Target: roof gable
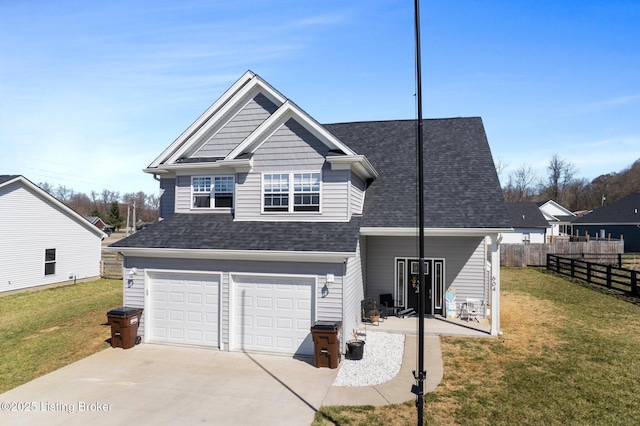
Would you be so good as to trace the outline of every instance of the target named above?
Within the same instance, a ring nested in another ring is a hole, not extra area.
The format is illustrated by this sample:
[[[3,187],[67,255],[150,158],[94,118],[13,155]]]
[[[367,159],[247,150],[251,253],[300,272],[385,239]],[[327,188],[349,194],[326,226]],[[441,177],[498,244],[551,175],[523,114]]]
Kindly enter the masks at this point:
[[[161,154],[150,164],[147,171],[152,171],[164,164],[174,164],[188,153],[192,154],[201,147],[226,124],[234,118],[243,108],[260,95],[267,99],[277,107],[284,103],[286,98],[252,71],[248,71],[237,81],[193,123]]]
[[[539,208],[545,213],[557,218],[558,217],[575,216],[575,214],[558,203],[552,200],[547,201],[539,204]]]
[[[253,167],[252,156],[259,148],[289,123],[294,121],[317,141],[325,145],[325,151],[332,151],[346,158],[339,160],[333,157],[327,160],[338,169],[351,168],[365,178],[374,178],[378,175],[375,170],[364,156],[359,155],[295,104],[286,98],[257,75],[248,71],[159,156],[148,167],[145,172],[157,174],[177,169],[207,169],[221,167],[229,167],[239,171],[248,171]]]
[[[253,153],[267,140],[289,121],[293,120],[296,122],[317,139],[326,145],[328,149],[340,151],[346,155],[356,155],[353,151],[328,131],[314,119],[292,102],[287,100],[279,109],[266,120],[247,138],[228,155],[227,159],[233,159],[242,154]]]
[[[69,217],[80,225],[89,230],[93,233],[102,238],[107,236],[103,232],[93,225],[86,219],[39,187],[21,175],[16,175],[12,176],[0,176],[0,188],[7,187],[12,184],[16,183],[24,188],[32,194],[49,204]]]

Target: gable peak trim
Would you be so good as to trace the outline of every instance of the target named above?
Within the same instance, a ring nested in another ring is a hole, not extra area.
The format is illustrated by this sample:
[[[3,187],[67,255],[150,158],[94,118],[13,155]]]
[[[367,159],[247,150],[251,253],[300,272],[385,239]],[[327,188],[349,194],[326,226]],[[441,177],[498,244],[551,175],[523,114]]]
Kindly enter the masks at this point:
[[[248,152],[253,153],[265,142],[284,124],[290,119],[294,119],[301,125],[331,149],[338,150],[348,155],[355,155],[357,154],[334,136],[315,120],[293,102],[287,99],[281,106],[250,135],[227,156],[227,159],[233,159],[238,156]]]
[[[164,164],[169,164],[173,163],[198,143],[201,135],[214,126],[231,110],[239,104],[246,96],[255,92],[254,96],[261,93],[275,103],[282,104],[287,99],[279,92],[259,76],[251,71],[248,71],[228,89],[194,122],[166,149],[144,170],[149,171],[160,167]]]

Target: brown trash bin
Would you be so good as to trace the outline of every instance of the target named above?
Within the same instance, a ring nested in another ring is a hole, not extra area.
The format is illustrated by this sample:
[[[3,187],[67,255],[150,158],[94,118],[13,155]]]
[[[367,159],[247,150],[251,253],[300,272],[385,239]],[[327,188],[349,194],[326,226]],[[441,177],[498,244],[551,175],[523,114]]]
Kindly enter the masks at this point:
[[[337,368],[340,361],[340,355],[339,333],[342,323],[341,321],[318,321],[311,327],[311,331],[314,344],[314,364],[316,368],[326,367],[333,369]]]
[[[139,308],[122,307],[110,311],[107,313],[108,323],[111,327],[111,346],[114,348],[119,348],[128,349],[133,347],[136,343],[137,333],[143,309]]]

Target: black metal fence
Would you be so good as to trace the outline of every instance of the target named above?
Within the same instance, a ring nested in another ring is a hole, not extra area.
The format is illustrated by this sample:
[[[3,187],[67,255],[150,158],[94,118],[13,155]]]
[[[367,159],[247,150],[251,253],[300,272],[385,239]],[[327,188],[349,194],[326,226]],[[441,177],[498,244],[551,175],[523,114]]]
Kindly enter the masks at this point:
[[[638,271],[617,266],[616,264],[620,265],[621,260],[613,255],[608,262],[604,259],[600,258],[599,261],[604,260],[604,262],[600,263],[589,261],[583,258],[570,256],[561,256],[548,253],[546,269],[573,278],[582,280],[588,283],[631,294],[635,296],[640,296],[638,289]]]

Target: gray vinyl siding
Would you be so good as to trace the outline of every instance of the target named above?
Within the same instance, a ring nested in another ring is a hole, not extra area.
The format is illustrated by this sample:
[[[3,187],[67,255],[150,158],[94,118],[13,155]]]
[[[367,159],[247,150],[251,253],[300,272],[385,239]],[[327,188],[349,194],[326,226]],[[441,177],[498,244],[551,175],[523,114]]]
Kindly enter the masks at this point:
[[[235,173],[230,170],[226,173],[222,170],[216,169],[215,174],[204,171],[198,174],[204,176],[236,174],[236,190],[234,202],[235,220],[302,221],[349,221],[352,209],[357,215],[362,212],[364,182],[359,177],[355,183],[350,183],[353,175],[349,170],[332,170],[325,158],[330,149],[292,118],[256,150],[253,157],[253,167],[250,173]],[[262,213],[262,173],[287,173],[296,171],[313,172],[322,171],[321,204],[321,212],[269,213]],[[173,206],[169,205],[169,187],[165,188],[167,199],[166,211],[170,211],[172,206],[175,213],[207,213],[213,211],[206,209],[191,209],[191,175],[180,175],[175,180]],[[355,200],[350,204],[350,193],[355,195]],[[161,211],[164,216],[165,205],[161,203]]]
[[[445,290],[454,287],[458,301],[468,297],[486,299],[487,287],[485,269],[485,245],[483,237],[426,237],[425,242],[425,258],[445,259]],[[380,294],[387,293],[394,293],[395,277],[395,258],[417,258],[417,239],[410,237],[367,237],[366,268],[366,296],[378,300]]]
[[[175,213],[186,213],[190,212],[191,208],[191,176],[178,176],[176,179],[176,185],[175,189],[176,193],[175,198]]]
[[[123,268],[123,306],[127,307],[140,308],[145,309],[145,275],[143,270],[138,270],[131,280],[129,277],[130,268]],[[147,312],[143,311],[137,334],[144,337]]]
[[[225,157],[275,111],[279,108],[262,94],[258,94],[221,128],[214,133],[209,139],[192,157],[196,158],[201,157]]]
[[[72,280],[96,277],[100,276],[101,237],[93,231],[93,225],[83,219],[70,216],[50,200],[31,190],[18,181],[0,188],[0,292],[39,286]],[[45,249],[56,249],[55,274],[44,275]]]
[[[204,171],[195,175],[181,175],[176,178],[177,183],[175,186],[175,213],[209,213],[216,212],[216,209],[206,209],[200,208],[196,209],[192,209],[191,189],[192,176],[233,176],[236,181],[236,191],[234,195],[234,205],[237,205],[240,191],[237,189],[244,184],[244,176],[247,174],[238,174],[242,176],[242,182],[238,182],[238,175],[231,169],[220,168],[215,170],[215,172],[208,172]],[[217,212],[229,212],[228,208],[224,209],[218,209]]]
[[[124,292],[123,300],[126,306],[139,307],[144,307],[144,278],[146,269],[156,270],[185,271],[201,271],[222,273],[221,288],[221,307],[222,326],[221,341],[227,349],[229,344],[230,274],[243,273],[272,274],[287,274],[316,276],[316,298],[317,302],[315,319],[320,320],[342,320],[342,310],[341,306],[344,268],[344,264],[283,262],[218,260],[181,259],[133,257],[125,257]],[[132,286],[128,285],[128,271],[134,267],[138,269]],[[327,290],[323,291],[326,281],[326,274],[334,274],[335,282],[328,285]],[[144,335],[144,315],[143,315],[140,335]]]
[[[254,169],[261,171],[289,171],[302,170],[306,171],[321,170],[325,162],[325,158],[329,152],[329,148],[308,131],[294,119],[290,119],[256,150],[253,159]]]
[[[326,166],[322,172],[321,199],[321,213],[313,212],[278,213],[262,213],[262,175],[259,171],[246,174],[239,174],[235,210],[235,220],[268,220],[327,221],[348,221],[348,201],[349,171],[343,170],[335,171]],[[281,169],[280,172],[287,172],[292,169]]]
[[[159,218],[166,218],[170,216],[175,213],[176,178],[167,179],[169,178],[162,178],[160,181],[160,187],[161,191],[160,200],[160,207]]]
[[[360,310],[361,302],[364,298],[364,293],[360,244],[358,244],[356,256],[349,259],[346,264],[346,268],[343,303],[344,318],[343,327],[343,342],[350,340],[352,335],[352,331],[357,328],[361,320],[361,312]]]
[[[351,172],[351,191],[350,196],[351,210],[351,214],[362,214],[363,210],[364,201],[365,195],[365,182],[358,176]]]

